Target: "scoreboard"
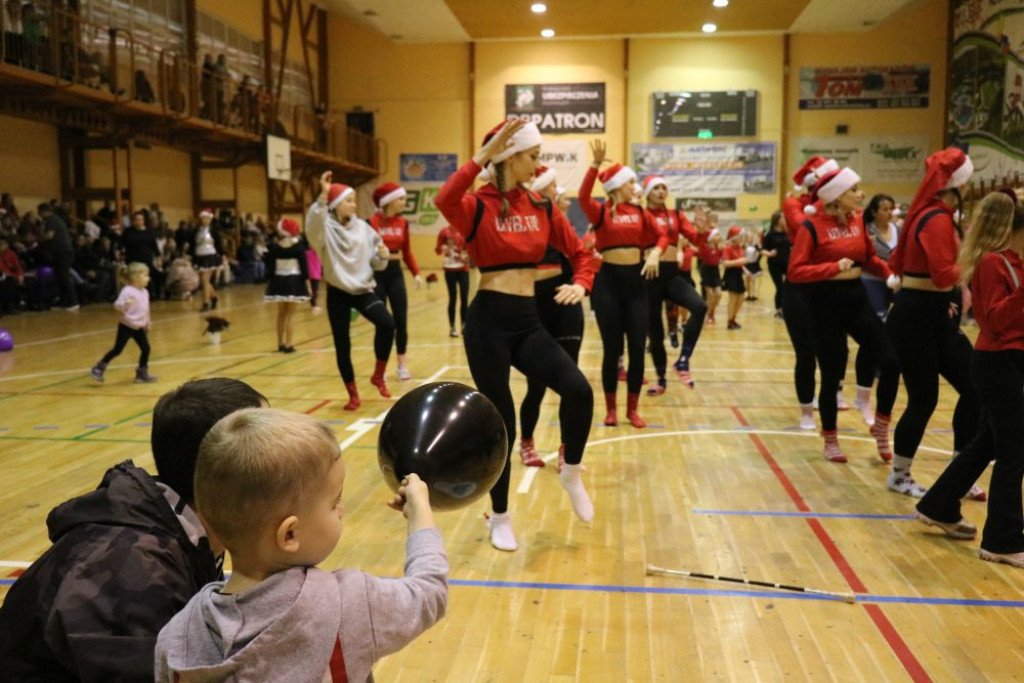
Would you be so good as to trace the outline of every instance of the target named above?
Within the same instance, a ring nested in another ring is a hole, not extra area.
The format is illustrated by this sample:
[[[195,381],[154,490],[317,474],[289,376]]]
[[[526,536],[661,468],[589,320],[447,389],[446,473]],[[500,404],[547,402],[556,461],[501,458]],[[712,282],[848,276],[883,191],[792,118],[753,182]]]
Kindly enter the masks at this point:
[[[740,91],[696,91],[656,92],[652,94],[653,127],[651,135],[655,138],[704,138],[727,137],[757,137],[758,92],[753,90]]]

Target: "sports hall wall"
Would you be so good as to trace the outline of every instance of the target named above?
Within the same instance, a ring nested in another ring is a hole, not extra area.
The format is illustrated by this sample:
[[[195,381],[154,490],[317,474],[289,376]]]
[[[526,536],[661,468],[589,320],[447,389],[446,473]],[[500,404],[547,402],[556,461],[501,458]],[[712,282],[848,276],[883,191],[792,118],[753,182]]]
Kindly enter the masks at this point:
[[[944,0],[921,0],[868,31],[842,34],[797,34],[789,37],[789,91],[784,99],[786,40],[781,36],[646,38],[628,40],[628,79],[625,71],[627,44],[623,39],[479,42],[472,51],[467,44],[396,44],[369,28],[347,19],[332,17],[327,28],[331,67],[330,104],[334,110],[362,109],[375,112],[376,135],[384,140],[381,181],[398,181],[400,153],[448,153],[465,162],[487,130],[504,117],[504,84],[605,82],[606,86],[606,134],[610,157],[623,161],[631,143],[650,142],[650,94],[657,90],[751,88],[760,91],[759,140],[777,143],[780,161],[777,189],[788,190],[792,139],[834,136],[836,125],[848,125],[849,136],[927,135],[930,150],[942,146],[944,105],[946,97],[946,42],[948,6]],[[797,104],[800,66],[877,66],[920,63],[931,68],[930,106],[918,109],[802,111]],[[52,127],[0,116],[5,163],[0,164],[0,188],[31,204],[59,194],[56,131]],[[186,154],[153,148],[133,152],[137,200],[160,202],[174,221],[190,212],[189,160]],[[249,0],[200,0],[197,6],[253,36],[261,34],[260,3]],[[239,203],[243,211],[266,213],[264,168],[250,165],[239,171]],[[742,218],[768,218],[778,202],[774,195],[741,196],[737,206]],[[205,198],[230,197],[232,182],[229,171],[204,174]],[[414,235],[414,247],[424,267],[437,267],[431,235]],[[866,185],[865,192],[884,190],[906,201],[914,194],[912,184],[882,188]],[[111,173],[109,155],[94,154],[93,173]],[[560,139],[585,140],[592,136],[568,135]]]

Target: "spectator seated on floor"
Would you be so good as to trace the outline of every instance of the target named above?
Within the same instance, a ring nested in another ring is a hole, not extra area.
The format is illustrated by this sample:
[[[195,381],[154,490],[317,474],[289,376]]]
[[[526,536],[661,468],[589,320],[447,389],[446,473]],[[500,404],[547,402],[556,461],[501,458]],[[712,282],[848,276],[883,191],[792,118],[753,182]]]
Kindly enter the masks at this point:
[[[199,286],[199,275],[192,265],[190,257],[186,254],[182,254],[173,260],[168,269],[166,288],[166,295],[168,299],[175,299],[184,300],[191,299],[193,293]]]

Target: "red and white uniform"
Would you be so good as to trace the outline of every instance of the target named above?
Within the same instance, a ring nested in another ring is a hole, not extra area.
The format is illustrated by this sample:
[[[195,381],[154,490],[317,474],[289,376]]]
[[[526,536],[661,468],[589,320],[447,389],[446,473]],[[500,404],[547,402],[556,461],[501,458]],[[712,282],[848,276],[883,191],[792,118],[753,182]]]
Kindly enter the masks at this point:
[[[843,258],[850,258],[854,264],[883,279],[887,279],[891,272],[887,264],[876,255],[872,239],[863,225],[860,211],[849,214],[845,225],[841,224],[837,217],[822,211],[806,217],[796,233],[786,278],[793,283],[810,283],[830,280],[840,273],[838,261]]]
[[[697,231],[683,213],[664,207],[654,209],[648,208],[647,211],[659,229],[664,231],[668,238],[668,245],[678,246],[680,235],[692,243],[696,241]],[[645,249],[655,246],[655,242],[651,241],[643,245]]]
[[[444,255],[443,269],[447,271],[466,271],[470,270],[470,265],[464,254],[466,247],[464,237],[447,225],[439,232],[435,249],[435,253]]]
[[[435,204],[449,222],[451,227],[465,238],[469,252],[481,272],[520,268],[535,268],[542,260],[549,244],[566,256],[572,264],[575,282],[590,292],[595,272],[593,260],[563,213],[555,207],[551,207],[551,221],[538,195],[518,186],[505,193],[509,208],[507,216],[502,218],[502,196],[493,184],[488,183],[474,193],[467,193],[482,168],[471,160],[448,179],[436,197]],[[478,208],[483,204],[479,223],[474,226]]]
[[[1001,252],[987,253],[978,263],[971,280],[974,313],[980,329],[975,345],[976,350],[985,351],[1024,350],[1024,286],[1024,262],[1013,250],[1008,249]],[[1007,260],[1017,276],[1015,281],[1007,265]]]
[[[711,243],[710,239],[711,231],[706,231],[702,233],[698,233],[693,243],[697,250],[698,257],[703,265],[710,266],[718,266],[722,259],[722,248]]]
[[[400,216],[385,217],[382,213],[376,213],[370,219],[370,225],[379,234],[391,254],[401,253],[404,262],[414,276],[419,275],[420,271],[411,249],[408,220]]]
[[[953,209],[941,201],[935,199],[915,213],[912,224],[905,226],[899,237],[899,243],[890,258],[890,267],[898,276],[929,277],[937,288],[945,288],[956,285],[960,277],[960,269],[957,263],[960,246],[960,240],[953,219]]]
[[[579,192],[578,201],[583,211],[594,228],[595,246],[599,252],[618,247],[631,247],[642,248],[646,245],[657,246],[663,253],[669,243],[669,237],[664,227],[658,226],[651,214],[641,207],[627,203],[616,205],[615,216],[611,216],[611,205],[598,202],[592,198],[593,187],[598,175],[598,170],[591,165],[584,179]]]

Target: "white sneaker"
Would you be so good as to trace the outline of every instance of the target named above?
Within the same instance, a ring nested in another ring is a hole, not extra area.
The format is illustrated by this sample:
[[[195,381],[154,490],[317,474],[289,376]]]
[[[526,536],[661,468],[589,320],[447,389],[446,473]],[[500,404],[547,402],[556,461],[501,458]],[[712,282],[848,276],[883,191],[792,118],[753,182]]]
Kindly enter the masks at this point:
[[[588,522],[592,521],[594,514],[594,506],[586,491],[582,481],[581,474],[582,464],[565,464],[562,468],[559,475],[560,483],[569,495],[574,511],[581,521]]]
[[[850,405],[845,398],[842,393],[837,393],[837,409],[840,411],[846,411],[850,409]]]
[[[917,498],[921,498],[927,493],[927,489],[916,482],[911,475],[909,471],[902,471],[898,472],[894,470],[889,473],[886,483],[887,488],[895,492]]]
[[[410,372],[407,367],[403,364],[399,364],[397,367],[397,376],[400,381],[406,381],[411,380],[412,377]]]
[[[517,550],[518,546],[512,529],[510,512],[504,513],[494,513],[486,520],[490,531],[491,543],[493,547],[499,550],[510,552]]]
[[[853,407],[859,411],[865,424],[870,427],[874,425],[875,420],[874,416],[874,412],[870,404],[870,401],[864,401],[858,398],[854,400]]]
[[[801,415],[799,423],[799,429],[807,431],[815,430],[816,426],[813,411],[813,407],[810,405],[801,405]]]

